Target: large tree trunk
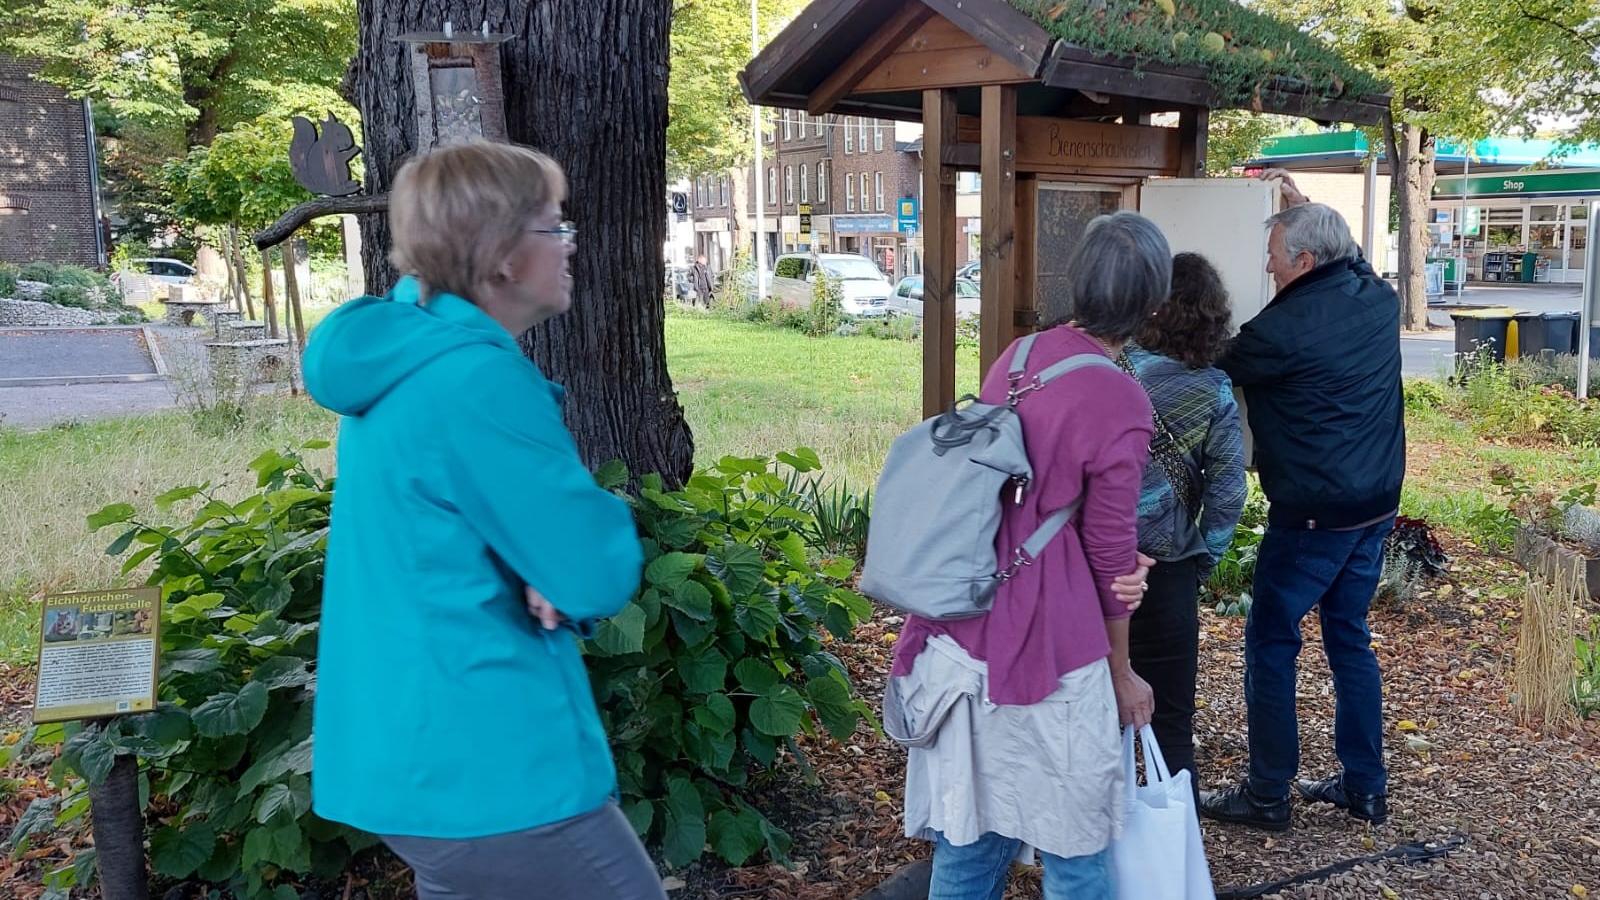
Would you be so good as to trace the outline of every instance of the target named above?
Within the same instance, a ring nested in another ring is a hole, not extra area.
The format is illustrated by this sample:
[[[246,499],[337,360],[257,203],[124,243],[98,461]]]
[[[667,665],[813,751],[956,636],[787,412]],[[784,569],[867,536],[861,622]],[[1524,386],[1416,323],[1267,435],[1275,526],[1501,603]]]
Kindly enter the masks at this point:
[[[1406,123],[1397,126],[1390,140],[1390,158],[1396,162],[1393,171],[1400,177],[1393,179],[1399,190],[1398,284],[1403,304],[1402,327],[1407,330],[1425,330],[1428,326],[1425,269],[1427,249],[1427,209],[1435,178],[1433,137],[1415,124]]]
[[[686,479],[692,466],[693,440],[668,376],[664,347],[663,260],[666,220],[665,140],[671,0],[358,0],[361,45],[354,81],[363,123],[368,192],[388,191],[397,168],[418,144],[407,50],[393,38],[408,31],[439,31],[447,18],[461,29],[476,29],[486,17],[491,31],[516,34],[501,53],[510,139],[550,154],[566,170],[570,184],[567,212],[581,230],[572,264],[574,309],[522,337],[524,348],[549,377],[570,390],[565,416],[587,465],[622,459],[636,475],[657,471],[674,484]],[[389,234],[385,216],[361,217],[367,287],[373,294],[388,290],[397,276],[387,261]]]

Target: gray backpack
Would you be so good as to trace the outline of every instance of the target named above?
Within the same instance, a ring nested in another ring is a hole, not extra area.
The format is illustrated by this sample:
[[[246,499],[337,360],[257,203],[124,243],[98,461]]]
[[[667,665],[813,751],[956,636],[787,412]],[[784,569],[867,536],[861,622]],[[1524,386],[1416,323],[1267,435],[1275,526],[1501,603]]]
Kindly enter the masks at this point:
[[[996,559],[995,542],[1005,502],[1020,503],[1033,474],[1015,407],[1030,394],[1070,371],[1094,365],[1118,370],[1113,361],[1096,353],[1077,354],[1055,363],[1024,384],[1026,365],[1036,334],[1020,340],[1008,371],[1008,397],[1005,405],[986,404],[969,395],[942,414],[921,423],[894,441],[874,492],[866,558],[860,585],[865,595],[904,612],[933,620],[954,620],[988,613],[998,586],[1033,561],[1078,511],[1076,502],[1049,515],[1008,560]]]

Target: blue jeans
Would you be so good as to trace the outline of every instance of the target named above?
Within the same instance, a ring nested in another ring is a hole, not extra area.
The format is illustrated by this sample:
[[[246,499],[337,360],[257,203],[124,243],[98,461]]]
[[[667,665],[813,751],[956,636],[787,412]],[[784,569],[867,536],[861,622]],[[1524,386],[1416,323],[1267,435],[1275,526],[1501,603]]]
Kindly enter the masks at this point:
[[[1260,547],[1254,578],[1254,600],[1247,620],[1245,642],[1245,689],[1248,711],[1251,792],[1266,800],[1284,799],[1298,770],[1299,748],[1296,702],[1297,659],[1302,645],[1301,620],[1314,607],[1318,607],[1324,643],[1336,690],[1335,746],[1347,788],[1358,793],[1385,794],[1381,677],[1366,618],[1381,575],[1386,539],[1394,524],[1391,519],[1357,531],[1333,531],[1269,528]]]
[[[1020,847],[1021,841],[988,832],[971,845],[954,846],[940,834],[933,856],[933,872],[928,896],[930,900],[1002,900],[1013,863]],[[1041,852],[1045,900],[1113,900],[1112,877],[1109,849],[1092,855],[1064,858]]]

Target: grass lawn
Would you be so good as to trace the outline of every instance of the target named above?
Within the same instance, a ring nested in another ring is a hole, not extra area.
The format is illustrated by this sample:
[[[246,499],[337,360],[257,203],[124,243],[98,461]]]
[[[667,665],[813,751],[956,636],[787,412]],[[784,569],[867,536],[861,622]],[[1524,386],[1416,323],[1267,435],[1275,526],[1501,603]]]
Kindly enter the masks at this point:
[[[188,415],[181,411],[31,432],[0,428],[0,567],[0,662],[31,660],[37,627],[35,598],[39,593],[108,586],[117,580],[119,563],[102,551],[115,535],[88,533],[83,518],[110,503],[125,501],[152,515],[151,499],[171,487],[208,481],[221,486],[224,496],[252,491],[255,478],[245,465],[261,452],[334,436],[335,418],[304,399],[280,397],[260,401],[245,429],[219,437],[198,433]],[[893,437],[918,420],[921,352],[918,344],[862,338],[808,338],[796,332],[674,311],[667,319],[669,365],[695,436],[698,461],[705,463],[727,454],[766,455],[804,445],[818,450],[830,476],[859,489],[870,485]],[[976,352],[959,353],[959,390],[976,389]],[[316,464],[332,468],[331,450],[308,454]]]

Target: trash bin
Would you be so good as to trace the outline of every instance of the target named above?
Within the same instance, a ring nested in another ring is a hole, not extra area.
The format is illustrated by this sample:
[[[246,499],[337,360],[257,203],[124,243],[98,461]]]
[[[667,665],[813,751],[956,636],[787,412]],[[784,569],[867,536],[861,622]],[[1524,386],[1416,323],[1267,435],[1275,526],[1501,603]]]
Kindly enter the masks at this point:
[[[1458,310],[1450,314],[1455,326],[1455,352],[1460,360],[1465,361],[1475,357],[1482,348],[1487,348],[1496,362],[1504,362],[1506,355],[1508,329],[1518,311],[1510,308],[1500,307]]]
[[[1524,283],[1533,283],[1535,280],[1535,272],[1537,264],[1537,254],[1530,252],[1522,254],[1521,281]]]
[[[1514,318],[1518,326],[1517,356],[1532,356],[1544,353],[1564,355],[1577,353],[1578,312],[1566,313],[1519,313]]]

